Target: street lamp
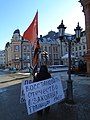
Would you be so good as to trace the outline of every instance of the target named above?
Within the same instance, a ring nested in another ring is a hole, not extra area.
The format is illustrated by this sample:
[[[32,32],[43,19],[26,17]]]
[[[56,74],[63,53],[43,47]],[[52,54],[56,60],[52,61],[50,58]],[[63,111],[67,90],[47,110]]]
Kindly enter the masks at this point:
[[[21,37],[21,60],[20,58],[21,62],[21,71],[23,68],[23,51],[22,47],[23,43],[23,37]]]
[[[74,29],[76,37],[76,42],[79,42],[80,40],[82,28],[79,26],[79,21],[78,24],[76,28],[77,29]]]
[[[74,103],[73,98],[73,83],[72,85],[73,80],[71,80],[71,43],[73,39],[72,40],[72,36],[68,36],[67,43],[68,41],[68,65],[69,63],[68,68],[68,76],[67,85],[66,98],[66,102],[71,104]],[[58,30],[59,28],[59,37],[61,41],[62,39],[64,43],[65,42],[64,37],[64,33],[66,28],[63,23],[63,19],[60,26],[59,24]],[[79,22],[77,26],[75,30],[74,28],[76,41],[78,43],[80,41],[81,33],[82,30],[80,26],[79,27]]]
[[[61,22],[61,24],[56,28],[59,30],[58,34],[61,44],[61,45],[60,49],[61,47],[60,52],[60,64],[64,64],[62,63],[62,59],[61,59],[63,54],[62,53],[62,44],[64,37],[65,30],[66,28],[63,23],[63,19]]]

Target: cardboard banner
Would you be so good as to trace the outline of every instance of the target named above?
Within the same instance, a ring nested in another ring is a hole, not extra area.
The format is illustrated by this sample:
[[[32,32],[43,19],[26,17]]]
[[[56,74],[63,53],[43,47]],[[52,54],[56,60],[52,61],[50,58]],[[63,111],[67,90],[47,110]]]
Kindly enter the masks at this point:
[[[20,99],[20,103],[25,103],[26,102],[25,97],[24,91],[23,88],[24,85],[27,85],[32,83],[32,80],[22,80],[21,87]]]
[[[29,115],[38,111],[51,105],[57,102],[59,102],[65,98],[63,89],[60,77],[59,76],[55,76],[55,77],[48,79],[33,83],[29,84],[24,84],[23,87],[25,96],[26,104],[28,112],[28,116]]]

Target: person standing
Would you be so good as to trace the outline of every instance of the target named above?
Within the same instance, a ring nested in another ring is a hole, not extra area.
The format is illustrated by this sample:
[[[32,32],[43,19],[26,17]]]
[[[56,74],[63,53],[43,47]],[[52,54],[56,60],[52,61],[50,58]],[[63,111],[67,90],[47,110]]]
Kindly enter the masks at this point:
[[[46,65],[41,65],[39,72],[40,73],[36,73],[38,74],[34,77],[34,82],[42,81],[43,80],[51,78],[51,75],[48,71],[48,69]],[[43,108],[42,110],[40,110],[36,113],[40,116],[42,116],[43,110]],[[50,108],[50,106],[49,106],[44,109],[47,114],[49,112]]]

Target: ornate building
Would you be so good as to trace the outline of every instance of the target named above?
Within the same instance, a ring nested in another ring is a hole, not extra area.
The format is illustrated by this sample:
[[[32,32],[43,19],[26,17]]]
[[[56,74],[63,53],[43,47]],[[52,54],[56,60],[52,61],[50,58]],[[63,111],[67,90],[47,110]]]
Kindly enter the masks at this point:
[[[83,7],[83,11],[85,15],[85,27],[86,31],[85,29],[86,33],[86,37],[87,47],[87,52],[85,56],[85,57],[87,64],[87,73],[90,74],[90,0],[80,0],[80,2]]]
[[[12,68],[15,67],[17,69],[21,69],[26,67],[30,67],[29,66],[31,58],[30,44],[31,43],[25,40],[22,40],[22,37],[20,35],[20,31],[18,29],[14,31],[12,38],[10,43],[8,42],[5,47],[5,54],[6,58],[5,56],[6,60],[6,67]]]
[[[5,56],[6,60],[5,58],[6,67],[12,68],[15,67],[17,69],[23,69],[28,68],[31,64],[32,66],[33,55],[34,57],[34,52],[36,45],[36,44],[32,47],[31,48],[31,43],[27,40],[22,40],[22,37],[20,36],[20,32],[18,29],[14,31],[12,38],[10,43],[8,42],[5,47]],[[39,65],[44,64],[46,64],[46,59],[48,65],[53,64],[60,64],[60,53],[59,55],[60,50],[60,46],[56,40],[57,36],[57,35],[54,31],[50,31],[47,35],[42,37],[38,38],[40,43],[41,51],[41,53],[39,57]],[[43,54],[46,52],[47,53],[47,57],[46,54]]]
[[[36,46],[35,44],[32,48],[30,42],[24,39],[23,41],[22,38],[20,35],[20,31],[18,29],[14,31],[10,44],[9,41],[6,45],[5,50],[5,59],[6,67],[12,68],[13,67],[18,68],[16,69],[21,69],[28,68],[31,64],[32,66],[32,63],[34,52]],[[62,45],[62,56],[61,55],[61,46],[60,41],[58,37],[58,33],[54,31],[49,31],[47,35],[43,36],[41,35],[38,39],[40,44],[41,52],[39,56],[39,65],[43,64],[54,65],[58,65],[60,64],[62,59],[61,59],[64,55],[68,53],[68,46],[67,42],[63,42]],[[82,35],[79,43],[77,45],[73,40],[72,45],[72,52],[71,54],[75,56],[75,58],[81,59],[86,52],[87,49],[86,44],[86,35],[84,30],[82,33]],[[65,34],[65,39],[67,39],[67,36],[71,34]],[[68,64],[65,63],[63,60],[63,64],[66,65]],[[74,37],[74,35],[71,36]]]

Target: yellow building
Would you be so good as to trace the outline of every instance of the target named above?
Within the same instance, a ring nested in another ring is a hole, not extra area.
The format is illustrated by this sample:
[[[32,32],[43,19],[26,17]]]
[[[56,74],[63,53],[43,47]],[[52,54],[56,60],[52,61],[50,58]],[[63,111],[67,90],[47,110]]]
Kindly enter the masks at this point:
[[[14,31],[10,44],[9,41],[6,45],[5,50],[6,55],[5,53],[6,57],[6,67],[13,68],[11,67],[15,67],[17,69],[21,69],[27,67],[31,66],[30,65],[31,60],[31,56],[30,45],[31,45],[29,41],[23,40],[22,39],[21,35],[20,37],[20,32],[18,29]]]

